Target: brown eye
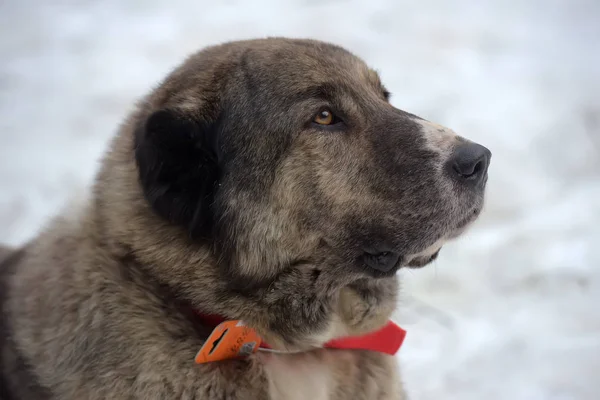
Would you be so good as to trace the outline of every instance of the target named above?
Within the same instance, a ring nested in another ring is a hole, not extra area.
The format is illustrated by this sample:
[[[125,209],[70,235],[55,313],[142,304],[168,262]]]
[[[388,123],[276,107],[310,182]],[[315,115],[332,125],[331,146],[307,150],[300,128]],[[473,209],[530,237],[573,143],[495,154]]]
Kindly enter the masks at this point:
[[[313,120],[313,122],[314,122],[320,125],[331,125],[334,121],[334,117],[333,113],[329,110],[328,109],[324,109],[317,114]]]

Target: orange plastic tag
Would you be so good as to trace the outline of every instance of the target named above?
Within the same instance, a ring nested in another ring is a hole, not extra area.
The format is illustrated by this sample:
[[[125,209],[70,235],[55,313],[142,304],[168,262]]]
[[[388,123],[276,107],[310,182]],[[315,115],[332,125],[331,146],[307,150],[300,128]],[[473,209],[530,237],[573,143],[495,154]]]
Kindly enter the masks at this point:
[[[233,320],[235,321],[226,321],[219,324],[212,332],[196,356],[194,361],[198,364],[231,359],[246,357],[256,352],[261,344],[261,340],[257,333],[252,329],[244,325],[242,321]]]

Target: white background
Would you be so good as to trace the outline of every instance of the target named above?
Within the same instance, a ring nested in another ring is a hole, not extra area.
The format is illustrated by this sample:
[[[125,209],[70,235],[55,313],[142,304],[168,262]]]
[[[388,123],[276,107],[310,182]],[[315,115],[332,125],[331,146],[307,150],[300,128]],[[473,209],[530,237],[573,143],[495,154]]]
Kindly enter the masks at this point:
[[[0,242],[19,244],[32,237],[41,224],[90,182],[107,142],[134,101],[191,52],[206,45],[233,39],[270,35],[310,37],[343,44],[379,70],[398,107],[450,127],[493,150],[486,212],[467,236],[444,248],[436,264],[423,270],[402,273],[405,286],[397,320],[409,333],[399,355],[406,384],[414,399],[510,400],[599,399],[600,395],[600,35],[600,2],[592,0],[486,0],[234,1],[82,0],[78,1],[0,0]]]

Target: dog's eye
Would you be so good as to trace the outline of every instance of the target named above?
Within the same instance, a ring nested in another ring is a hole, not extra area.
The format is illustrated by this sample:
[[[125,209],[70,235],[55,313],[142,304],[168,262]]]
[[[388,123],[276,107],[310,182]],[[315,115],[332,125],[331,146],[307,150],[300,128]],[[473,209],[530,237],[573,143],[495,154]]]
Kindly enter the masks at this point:
[[[331,125],[339,121],[332,112],[331,110],[327,109],[323,109],[314,117],[313,122],[320,125]]]

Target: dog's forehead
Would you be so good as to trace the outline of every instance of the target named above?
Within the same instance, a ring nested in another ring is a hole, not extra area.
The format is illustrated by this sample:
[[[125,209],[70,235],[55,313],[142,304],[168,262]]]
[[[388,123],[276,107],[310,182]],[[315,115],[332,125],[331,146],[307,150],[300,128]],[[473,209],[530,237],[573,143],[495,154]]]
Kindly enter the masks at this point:
[[[303,86],[311,86],[330,83],[342,82],[355,88],[366,87],[380,91],[385,90],[377,72],[371,68],[360,58],[345,49],[332,44],[315,41],[299,41],[285,41],[270,43],[266,42],[254,51],[252,63],[260,71],[283,78],[286,82],[300,89]]]

